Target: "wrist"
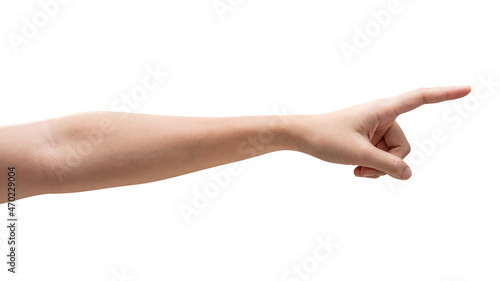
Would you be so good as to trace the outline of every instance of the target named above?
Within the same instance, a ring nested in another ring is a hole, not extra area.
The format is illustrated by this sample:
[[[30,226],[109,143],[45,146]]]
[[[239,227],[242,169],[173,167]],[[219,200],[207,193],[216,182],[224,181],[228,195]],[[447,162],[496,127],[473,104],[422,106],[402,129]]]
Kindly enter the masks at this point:
[[[273,116],[271,121],[273,133],[277,136],[276,141],[276,150],[291,150],[296,151],[303,152],[304,142],[306,133],[305,132],[306,125],[305,127],[304,119],[308,116],[302,115],[285,115],[281,116]]]

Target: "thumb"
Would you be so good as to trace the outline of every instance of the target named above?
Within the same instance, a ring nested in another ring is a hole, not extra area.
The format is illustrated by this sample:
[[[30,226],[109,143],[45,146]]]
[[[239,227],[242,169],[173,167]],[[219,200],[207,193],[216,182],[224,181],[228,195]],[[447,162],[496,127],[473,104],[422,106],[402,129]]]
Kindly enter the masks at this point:
[[[364,166],[376,169],[387,174],[396,179],[406,180],[410,178],[412,174],[410,167],[400,158],[390,153],[384,151],[372,145],[364,154],[365,162]]]

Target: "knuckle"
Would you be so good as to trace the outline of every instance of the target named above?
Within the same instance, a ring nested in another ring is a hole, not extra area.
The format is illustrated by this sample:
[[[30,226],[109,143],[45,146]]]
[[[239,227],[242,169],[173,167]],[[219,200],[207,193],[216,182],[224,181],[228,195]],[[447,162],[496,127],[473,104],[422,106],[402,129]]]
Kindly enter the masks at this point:
[[[405,156],[409,155],[412,149],[410,145],[408,145],[405,147],[405,151],[403,152],[405,152]]]
[[[382,98],[375,100],[375,105],[379,107],[380,108],[385,108],[389,105],[389,101],[391,101],[387,98]]]
[[[428,88],[422,87],[418,88],[415,90],[415,91],[422,94],[426,92]]]
[[[404,164],[403,160],[399,158],[396,157],[393,161],[392,167],[390,169],[390,173],[392,174],[396,174],[398,172],[399,168],[403,166]]]
[[[374,100],[371,106],[371,112],[372,112],[378,117],[376,118],[381,118],[386,115],[386,114],[391,112],[391,100],[388,98],[383,98]]]
[[[396,171],[398,166],[398,161],[399,160],[395,159],[394,158],[393,163],[390,169],[390,173],[392,173]]]

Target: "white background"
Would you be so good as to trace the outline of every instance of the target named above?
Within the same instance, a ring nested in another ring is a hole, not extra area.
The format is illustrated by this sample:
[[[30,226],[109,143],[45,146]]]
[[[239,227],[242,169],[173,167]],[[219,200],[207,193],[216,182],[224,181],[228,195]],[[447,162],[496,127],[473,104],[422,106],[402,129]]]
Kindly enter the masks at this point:
[[[63,4],[33,36],[17,46],[11,42],[12,36],[23,36],[24,17],[30,21],[44,11],[37,1],[0,1],[0,65],[1,125],[10,125],[94,110],[115,110],[111,104],[140,84],[151,66],[171,73],[131,111],[154,114],[200,116],[268,115],[284,111],[289,114],[310,114],[327,112],[421,87],[470,84],[474,88],[466,108],[463,100],[422,107],[397,119],[412,144],[413,177],[406,182],[354,178],[351,167],[330,164],[296,152],[277,152],[238,164],[238,174],[230,176],[225,188],[186,223],[178,207],[191,204],[196,192],[214,181],[210,173],[227,173],[224,166],[154,183],[74,194],[39,196],[18,201],[19,230],[18,275],[6,273],[6,227],[0,228],[0,280],[287,280],[306,280],[286,273],[292,266],[310,262],[319,240],[328,237],[340,245],[329,258],[310,270],[308,280],[500,280],[500,195],[498,179],[500,101],[498,84],[490,93],[481,83],[481,79],[500,81],[499,7],[495,1],[417,1],[401,0],[398,13],[392,15],[390,21],[371,37],[370,42],[347,60],[340,47],[342,42],[353,45],[357,27],[363,30],[374,18],[371,13],[386,10],[390,0],[364,1],[221,1],[234,7],[220,17],[211,1],[73,1]],[[429,141],[435,129],[445,133],[445,142]]]

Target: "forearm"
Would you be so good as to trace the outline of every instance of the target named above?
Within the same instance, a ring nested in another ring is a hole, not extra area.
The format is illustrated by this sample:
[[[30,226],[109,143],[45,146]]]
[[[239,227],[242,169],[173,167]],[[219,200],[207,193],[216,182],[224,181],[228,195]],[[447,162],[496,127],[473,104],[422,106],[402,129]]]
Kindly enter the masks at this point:
[[[23,197],[47,193],[64,193],[143,183],[164,179],[280,150],[298,148],[298,143],[290,126],[288,117],[280,116],[258,116],[213,118],[195,117],[181,117],[111,112],[94,112],[74,115],[33,124],[31,127],[44,128],[45,135],[40,140],[40,159],[33,169],[44,169],[30,174],[24,173],[24,177],[33,177],[26,182],[33,185],[19,195]],[[18,162],[21,167],[25,164]],[[26,187],[19,186],[18,190]]]

